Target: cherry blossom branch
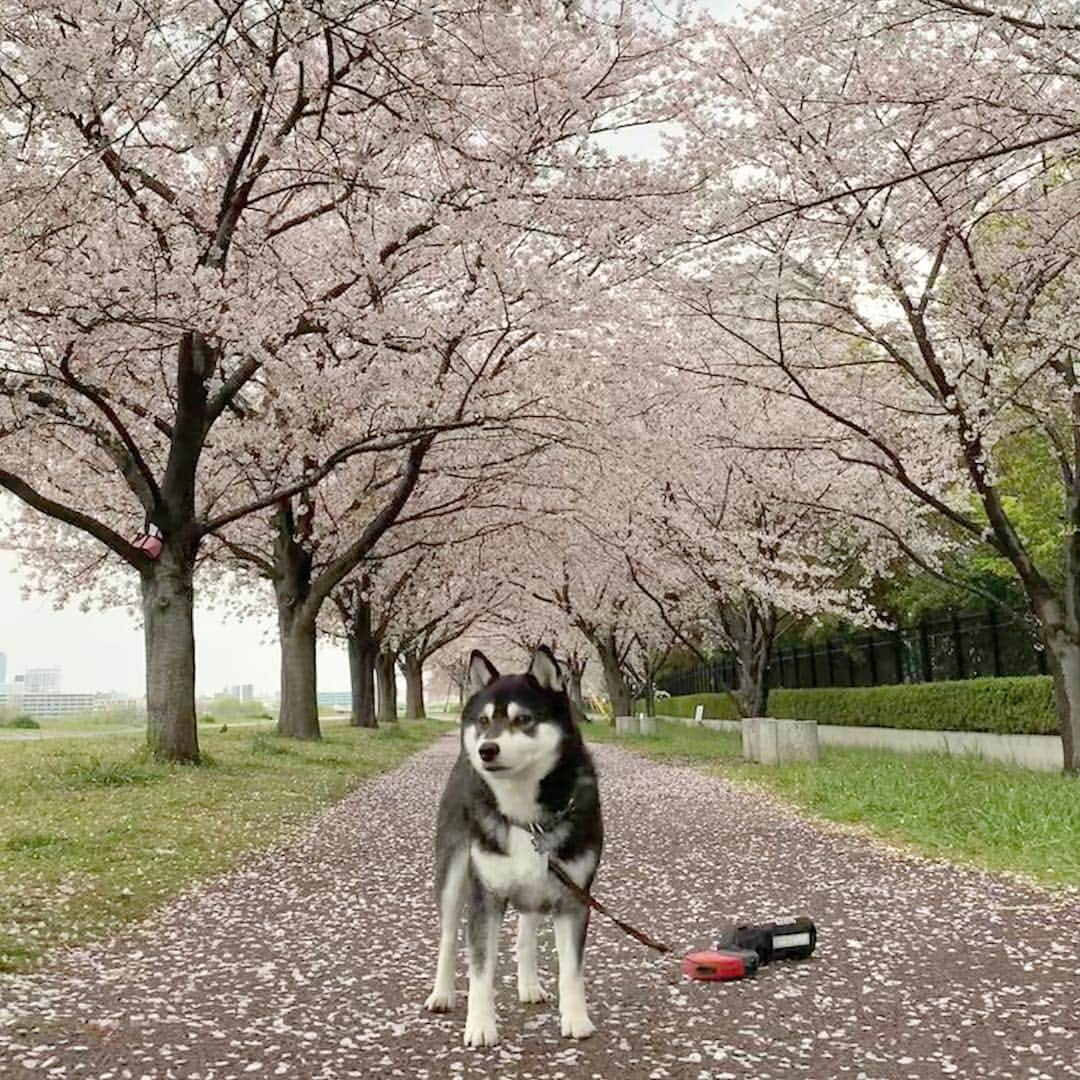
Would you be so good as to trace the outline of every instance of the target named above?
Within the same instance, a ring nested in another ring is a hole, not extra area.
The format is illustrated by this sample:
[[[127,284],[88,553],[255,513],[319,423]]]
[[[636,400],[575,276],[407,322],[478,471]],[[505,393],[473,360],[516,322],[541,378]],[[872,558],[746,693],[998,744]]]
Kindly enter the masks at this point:
[[[58,502],[44,495],[24,480],[0,467],[0,485],[33,508],[53,518],[87,533],[104,544],[131,566],[140,571],[144,571],[152,567],[152,560],[109,526],[87,514]]]
[[[476,420],[405,429],[403,433],[394,437],[375,440],[369,438],[361,439],[340,448],[332,454],[320,465],[306,472],[301,479],[269,494],[260,497],[209,520],[202,525],[201,532],[207,534],[217,532],[226,525],[291,497],[314,486],[342,463],[358,455],[399,449],[406,446],[423,444],[437,435],[447,431],[482,426],[485,422],[484,417]]]
[[[423,460],[437,437],[433,432],[412,445],[403,463],[398,482],[391,496],[380,511],[367,525],[359,537],[325,568],[313,583],[303,606],[314,613],[325,599],[374,547],[377,542],[392,524],[412,494],[419,478]]]
[[[707,247],[746,235],[767,225],[807,211],[827,206],[851,197],[882,192],[906,183],[931,176],[944,170],[1010,156],[1023,151],[1048,146],[1080,135],[1080,125],[1068,127],[1059,132],[1034,137],[994,148],[944,159],[925,166],[859,185],[849,185],[809,200],[794,202],[790,205],[741,225],[717,232],[697,241],[690,243],[688,247]]]
[[[127,428],[103,395],[93,387],[76,376],[72,370],[71,361],[73,346],[69,344],[61,359],[59,367],[66,383],[82,396],[94,404],[105,417],[121,441],[134,467],[141,476],[150,499],[143,499],[146,512],[150,513],[161,503],[161,492],[155,478],[146,461]]]

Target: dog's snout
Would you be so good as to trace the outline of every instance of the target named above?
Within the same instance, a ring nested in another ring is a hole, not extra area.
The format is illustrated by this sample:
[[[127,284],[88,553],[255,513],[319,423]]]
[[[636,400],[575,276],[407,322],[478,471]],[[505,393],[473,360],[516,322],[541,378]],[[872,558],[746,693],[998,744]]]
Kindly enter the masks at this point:
[[[491,762],[499,755],[499,745],[495,742],[490,741],[481,744],[478,749],[479,756],[486,764]]]

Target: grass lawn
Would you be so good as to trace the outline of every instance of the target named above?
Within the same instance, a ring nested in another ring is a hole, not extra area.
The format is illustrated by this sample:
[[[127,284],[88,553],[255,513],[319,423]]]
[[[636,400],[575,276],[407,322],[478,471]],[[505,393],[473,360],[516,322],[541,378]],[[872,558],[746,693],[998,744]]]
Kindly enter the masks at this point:
[[[823,818],[864,827],[887,840],[911,846],[924,854],[1032,876],[1044,885],[1080,887],[1080,779],[990,763],[974,758],[928,754],[907,755],[823,746],[820,763],[769,767],[742,762],[740,736],[660,721],[656,737],[618,737],[610,727],[590,724],[585,737],[600,742],[612,742],[661,760],[698,767],[739,782],[760,785],[793,804]]]
[[[437,721],[408,722],[370,732],[330,721],[319,744],[280,739],[266,728],[243,727],[223,733],[214,726],[200,726],[200,744],[209,762],[200,767],[159,765],[127,734],[0,743],[0,791],[4,792],[0,829],[0,971],[27,971],[51,947],[85,942],[149,911],[194,881],[226,870],[244,852],[265,847],[374,773],[388,770],[447,730]]]

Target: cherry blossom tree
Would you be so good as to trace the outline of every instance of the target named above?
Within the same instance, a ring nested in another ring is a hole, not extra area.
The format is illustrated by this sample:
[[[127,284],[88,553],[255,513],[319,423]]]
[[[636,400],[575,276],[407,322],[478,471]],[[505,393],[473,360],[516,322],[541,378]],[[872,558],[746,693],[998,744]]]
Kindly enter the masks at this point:
[[[498,608],[505,597],[505,585],[487,568],[462,557],[466,553],[447,546],[442,552],[446,559],[425,559],[422,576],[414,577],[404,596],[405,603],[397,618],[397,628],[394,638],[406,689],[406,717],[413,719],[426,717],[423,676],[425,665],[439,652],[455,644],[482,618]]]
[[[553,629],[556,652],[580,652],[580,643],[585,641],[599,662],[604,687],[616,715],[629,715],[640,678],[631,661],[639,645],[654,633],[667,637],[667,630],[643,608],[644,600],[632,582],[623,550],[633,529],[626,521],[627,501],[620,497],[615,460],[595,453],[595,445],[585,454],[574,448],[562,448],[556,466],[551,458],[542,464],[549,486],[537,485],[532,492],[533,505],[526,524],[492,560],[502,566],[519,596],[517,613],[506,618],[502,633],[519,644]],[[561,484],[551,487],[552,476],[563,477]],[[572,642],[568,649],[559,647],[564,638]]]
[[[469,538],[452,541],[440,535],[429,543],[411,542],[402,553],[386,557],[375,554],[334,595],[335,606],[349,650],[354,724],[362,727],[397,720],[396,666],[400,665],[406,687],[406,717],[416,719],[426,716],[423,676],[425,666],[435,655],[463,637],[495,601],[501,586],[469,558]],[[397,533],[388,537],[388,546],[401,541]],[[373,687],[378,676],[378,699]]]
[[[828,614],[860,623],[878,620],[867,598],[876,577],[886,572],[892,547],[882,543],[878,530],[858,520],[836,517],[832,505],[858,505],[884,519],[894,512],[890,498],[856,466],[844,466],[796,441],[786,444],[777,435],[797,422],[789,403],[760,390],[703,379],[689,370],[706,362],[709,341],[700,342],[700,359],[691,338],[685,334],[681,374],[666,405],[650,409],[648,430],[640,435],[643,458],[664,463],[635,500],[636,518],[645,534],[626,553],[632,579],[676,638],[705,661],[704,649],[729,651],[735,659],[736,683],[729,689],[742,716],[765,715],[768,667],[776,636],[803,618]],[[925,546],[924,524],[916,514],[894,522],[895,531],[913,547]],[[681,406],[688,396],[698,403],[692,413]]]
[[[358,450],[351,437],[334,446],[309,418],[334,393],[339,410],[364,401],[405,409],[358,438],[373,453],[407,432],[395,479],[368,523],[377,533],[407,502],[426,452],[474,386],[507,361],[508,340],[486,342],[488,366],[477,369],[480,346],[457,337],[476,280],[489,278],[506,309],[530,305],[530,273],[565,265],[566,322],[582,318],[581,275],[600,281],[597,252],[627,244],[652,224],[648,208],[671,184],[648,164],[620,161],[595,141],[600,134],[667,118],[681,106],[669,34],[606,5],[446,6],[215,3],[168,0],[151,8],[121,0],[120,4],[0,5],[0,147],[0,485],[40,512],[80,530],[140,578],[147,657],[148,739],[156,754],[175,760],[197,760],[192,617],[194,568],[205,538],[251,515],[275,507],[288,534],[291,501]],[[304,433],[290,467],[271,487],[235,496],[236,463],[292,426]],[[293,680],[303,713],[312,688]],[[618,230],[603,219],[611,206],[621,207]]]
[[[1039,627],[1053,675],[1067,770],[1080,772],[1080,540],[1080,415],[1074,341],[1078,199],[1073,155],[1077,140],[1076,20],[1025,4],[1001,10],[977,3],[855,3],[833,13],[807,3],[763,8],[756,22],[729,33],[714,55],[713,106],[702,114],[703,147],[712,146],[715,182],[689,230],[684,289],[670,289],[680,310],[712,328],[712,353],[700,369],[721,382],[755,386],[797,407],[783,436],[875,477],[909,513],[932,513],[944,531],[987,543],[1013,567]],[[1067,537],[1061,568],[1039,565],[996,472],[997,449],[1019,433],[1041,440],[1055,461]],[[836,510],[875,525],[905,550],[894,523],[863,505],[839,499]]]

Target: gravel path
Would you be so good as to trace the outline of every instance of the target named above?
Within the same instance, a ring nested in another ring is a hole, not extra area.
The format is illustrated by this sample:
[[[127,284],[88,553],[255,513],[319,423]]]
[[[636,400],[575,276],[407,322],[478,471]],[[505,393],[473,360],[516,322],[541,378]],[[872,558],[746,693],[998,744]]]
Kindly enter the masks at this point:
[[[521,1078],[527,1080],[638,1078],[857,1078],[999,1077],[1056,1080],[1080,1075],[1080,900],[1057,898],[980,872],[909,858],[862,837],[811,825],[766,799],[695,772],[649,762],[607,746],[596,750],[609,840],[595,892],[625,918],[678,946],[707,946],[726,918],[811,913],[820,928],[819,952],[808,962],[769,965],[753,980],[724,984],[689,983],[679,975],[677,959],[658,958],[599,918],[594,919],[586,962],[591,1014],[600,1031],[583,1044],[561,1040],[554,1006],[517,1004],[509,927],[504,931],[499,994],[501,1046],[478,1052],[463,1048],[464,1005],[440,1018],[421,1011],[433,972],[436,935],[431,844],[436,801],[457,746],[449,735],[390,774],[373,780],[322,816],[301,841],[265,856],[173,905],[120,939],[65,956],[39,975],[0,981],[0,1077],[182,1078],[291,1077]],[[541,971],[553,972],[551,929],[541,933]]]

